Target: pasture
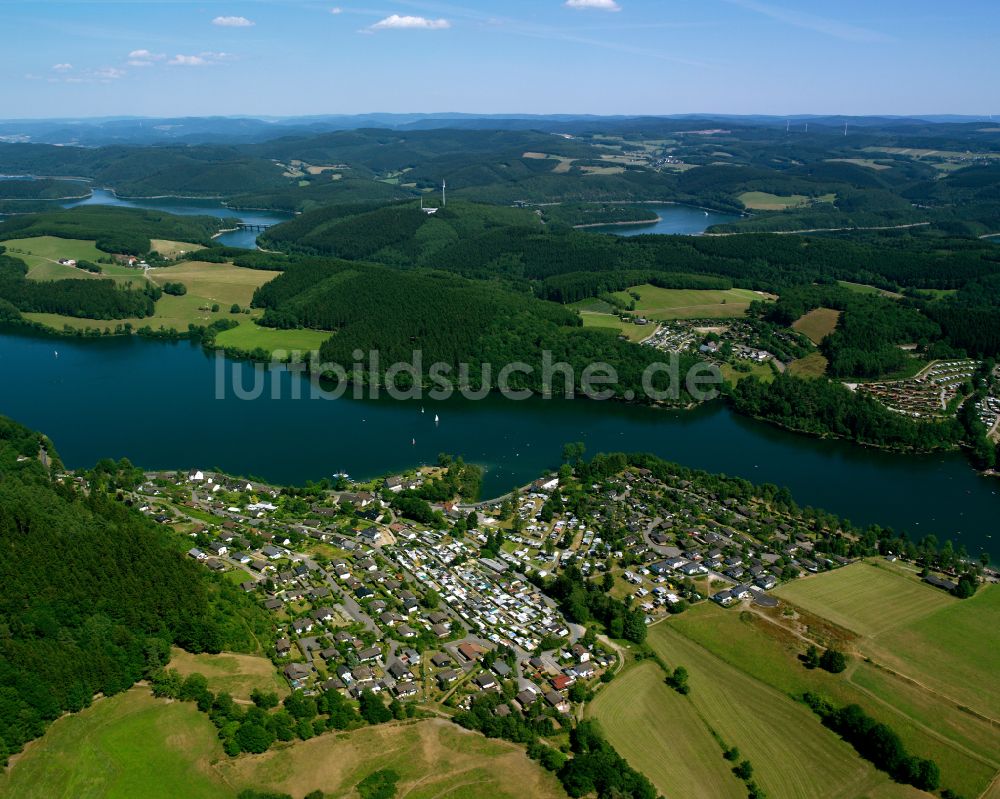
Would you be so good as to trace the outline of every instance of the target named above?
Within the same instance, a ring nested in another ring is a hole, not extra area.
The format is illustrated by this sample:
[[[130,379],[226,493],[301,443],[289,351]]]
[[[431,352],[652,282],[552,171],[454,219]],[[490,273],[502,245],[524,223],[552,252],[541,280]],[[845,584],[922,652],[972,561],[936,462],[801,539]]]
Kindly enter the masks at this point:
[[[837,284],[855,293],[864,294],[876,294],[894,299],[898,299],[904,296],[899,293],[883,289],[867,284],[852,282],[838,279]],[[948,293],[953,293],[953,290],[939,290]]]
[[[238,327],[223,331],[217,335],[216,342],[218,346],[249,351],[259,348],[272,352],[280,350],[308,352],[316,349],[333,334],[328,331],[322,331],[307,329],[291,329],[283,330],[258,326],[255,322],[244,317]]]
[[[741,371],[736,369],[732,364],[726,363],[721,365],[720,370],[723,378],[734,384],[745,378],[752,376],[756,377],[763,382],[771,382],[776,374],[769,363],[751,363],[747,361],[742,361],[739,363],[750,365],[750,371]]]
[[[797,580],[781,586],[773,592],[779,598],[829,620],[864,637],[872,637],[907,624],[958,601],[945,593],[897,571],[867,562],[858,562],[842,568]]]
[[[203,245],[196,244],[188,242],[182,242],[158,239],[151,239],[151,251],[158,253],[163,257],[169,259],[175,259],[181,255],[203,249]]]
[[[725,290],[686,289],[665,289],[646,284],[613,294],[625,303],[632,302],[631,291],[639,296],[635,303],[635,313],[652,319],[661,320],[701,318],[731,318],[744,316],[752,301],[766,299],[769,295],[745,289],[736,288]]]
[[[794,322],[792,328],[808,337],[813,343],[818,345],[825,337],[833,332],[836,328],[841,312],[836,310],[825,308],[817,308],[808,312]]]
[[[40,280],[56,280],[68,278],[91,278],[97,276],[85,270],[59,264],[59,259],[87,260],[95,263],[98,258],[108,256],[97,249],[93,241],[66,239],[50,236],[43,236],[34,238],[14,239],[3,242],[1,246],[6,248],[7,254],[22,260],[29,268],[27,275],[29,279]]]
[[[793,208],[798,208],[821,202],[826,203],[832,203],[837,197],[833,194],[827,194],[813,198],[801,194],[787,195],[780,195],[759,191],[750,191],[741,193],[737,198],[748,210],[781,211]]]
[[[787,368],[789,373],[798,377],[811,378],[820,377],[824,375],[829,362],[820,352],[813,352],[802,358],[792,361]]]
[[[246,756],[220,763],[216,770],[228,784],[285,792],[298,798],[317,788],[332,797],[355,796],[353,789],[366,776],[379,769],[393,769],[401,776],[397,795],[413,799],[444,797],[451,799],[478,799],[482,797],[517,799],[524,797],[551,799],[565,795],[555,777],[527,758],[523,748],[503,741],[487,739],[442,719],[361,728],[346,734],[328,734],[255,756]]]
[[[217,693],[223,691],[230,693],[234,698],[248,700],[253,689],[276,693],[280,696],[288,695],[289,691],[286,681],[280,677],[274,665],[266,657],[232,653],[208,654],[192,654],[175,647],[171,652],[170,668],[177,670],[183,677],[196,672],[205,676],[210,690]]]
[[[740,799],[746,795],[742,783],[734,777],[718,743],[714,739],[692,703],[665,685],[663,672],[655,663],[647,661],[630,668],[601,690],[588,708],[588,715],[597,719],[609,741],[630,764],[647,776],[664,796],[682,796],[694,799]]]
[[[718,733],[728,746],[738,746],[743,756],[753,763],[755,780],[770,796],[834,799],[917,797],[920,793],[905,786],[897,785],[860,758],[852,747],[827,730],[807,707],[774,688],[731,665],[676,631],[671,623],[660,623],[650,628],[648,643],[670,666],[682,665],[689,671],[689,700],[704,722]]]
[[[276,272],[238,267],[228,263],[220,264],[192,261],[173,266],[149,269],[148,274],[150,279],[161,286],[167,282],[181,282],[187,287],[188,295],[193,295],[205,301],[220,304],[228,311],[229,306],[234,303],[244,307],[250,304],[254,290],[277,276]]]
[[[856,158],[834,158],[830,159],[824,159],[828,162],[835,163],[846,163],[868,168],[876,171],[880,171],[890,169],[892,165],[874,159]]]
[[[872,716],[894,728],[910,751],[935,760],[941,769],[943,784],[963,795],[978,796],[1000,768],[995,752],[1000,751],[1000,729],[961,709],[958,705],[908,680],[855,656],[850,660],[847,672],[834,676],[820,669],[807,670],[798,658],[808,644],[799,635],[850,651],[852,642],[841,639],[843,632],[830,627],[807,611],[788,619],[780,611],[752,613],[726,610],[704,603],[668,621],[670,627],[728,664],[795,699],[806,691],[814,691],[841,705],[858,703]]]
[[[213,724],[191,704],[154,699],[146,688],[135,688],[116,696],[96,701],[91,708],[57,720],[42,738],[30,744],[0,778],[0,799],[177,799],[232,799],[236,791],[226,786],[213,771],[213,762],[224,756]]]
[[[997,673],[998,655],[1000,648],[1000,586],[990,585],[980,589],[975,596],[964,600],[953,600],[938,589],[927,587],[927,591],[940,594],[939,603],[931,612],[918,615],[888,629],[876,637],[871,647],[874,658],[935,691],[995,720],[996,726],[1000,727],[1000,680]]]
[[[611,314],[581,311],[581,315],[583,322],[583,327],[593,327],[613,330],[633,342],[639,342],[651,335],[656,329],[656,325],[636,325],[630,322],[622,321],[618,316]]]

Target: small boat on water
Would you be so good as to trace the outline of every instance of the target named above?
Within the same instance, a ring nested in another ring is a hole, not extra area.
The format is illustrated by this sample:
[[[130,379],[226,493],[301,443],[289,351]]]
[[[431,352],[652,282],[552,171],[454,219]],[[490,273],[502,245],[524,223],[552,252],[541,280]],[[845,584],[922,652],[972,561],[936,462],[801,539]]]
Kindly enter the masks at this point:
[[[436,425],[437,424],[439,423],[439,417],[436,413],[435,415],[434,421]]]
[[[411,441],[411,445],[415,446],[416,442],[414,437]]]

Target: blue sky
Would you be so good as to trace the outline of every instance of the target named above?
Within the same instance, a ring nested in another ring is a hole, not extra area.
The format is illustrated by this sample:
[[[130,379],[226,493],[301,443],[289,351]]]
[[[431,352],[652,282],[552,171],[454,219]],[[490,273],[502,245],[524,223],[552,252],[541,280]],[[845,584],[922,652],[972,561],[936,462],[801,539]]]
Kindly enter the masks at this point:
[[[121,115],[298,114],[431,111],[628,114],[691,113],[1000,113],[1000,4],[994,0],[960,0],[948,4],[926,0],[842,0],[836,3],[803,0],[485,0],[454,3],[418,0],[306,2],[217,2],[213,0],[0,1],[0,118]]]

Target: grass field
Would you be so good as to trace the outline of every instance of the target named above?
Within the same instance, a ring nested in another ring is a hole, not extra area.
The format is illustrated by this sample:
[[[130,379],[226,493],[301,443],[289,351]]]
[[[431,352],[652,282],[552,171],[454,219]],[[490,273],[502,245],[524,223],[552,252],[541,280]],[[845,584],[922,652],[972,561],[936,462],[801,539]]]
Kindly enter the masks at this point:
[[[225,691],[238,699],[249,699],[251,692],[255,689],[276,693],[280,696],[288,695],[289,691],[286,681],[279,676],[275,667],[269,659],[263,657],[232,653],[195,655],[174,647],[169,666],[185,676],[197,672],[203,674],[208,680],[209,689],[215,692]]]
[[[99,701],[83,712],[57,720],[43,738],[29,745],[0,778],[1,799],[139,799],[233,799],[236,791],[227,787],[213,771],[212,762],[224,756],[213,724],[190,703],[171,703],[153,698],[145,688],[135,688],[125,693]]]
[[[828,335],[834,331],[837,325],[841,312],[836,310],[825,308],[817,308],[808,312],[794,322],[792,328],[808,337],[814,344],[818,344]]]
[[[218,770],[227,783],[238,786],[251,785],[258,788],[286,792],[297,798],[319,788],[330,797],[356,797],[352,787],[378,769],[392,768],[401,776],[396,795],[410,799],[478,799],[485,797],[500,799],[520,799],[524,797],[551,799],[565,795],[555,777],[527,758],[522,747],[464,731],[448,721],[437,719],[413,723],[363,728],[344,735],[326,735],[257,756],[249,756],[221,763]]]
[[[623,322],[617,315],[582,311],[583,327],[595,327],[611,329],[627,337],[630,341],[638,342],[650,336],[655,331],[656,325],[638,325],[628,322]]]
[[[527,758],[522,747],[469,733],[442,719],[386,725],[279,746],[260,756],[225,757],[212,723],[191,704],[154,699],[146,688],[137,687],[121,695],[98,701],[91,708],[56,721],[43,738],[31,744],[0,777],[0,799],[232,799],[245,787],[286,791],[297,798],[319,788],[329,797],[355,797],[354,786],[374,770],[391,767],[401,775],[398,795],[414,799],[477,799],[482,796],[515,799],[525,796],[553,799],[565,796],[555,777]]]
[[[634,313],[658,320],[697,318],[731,318],[743,316],[752,301],[765,299],[769,296],[751,290],[735,288],[726,290],[665,289],[646,284],[628,289],[639,295]],[[626,304],[634,298],[627,291],[614,293]]]
[[[758,210],[783,211],[792,208],[797,208],[820,202],[832,203],[836,199],[836,195],[831,193],[814,198],[803,195],[779,195],[758,191],[749,191],[741,194],[737,197],[747,209]]]
[[[775,595],[865,637],[871,637],[917,620],[958,601],[941,591],[894,571],[862,561],[840,569],[787,583],[774,591]]]
[[[203,249],[203,245],[187,242],[180,242],[167,240],[151,239],[151,250],[156,252],[165,258],[173,259],[181,255]]]
[[[693,704],[665,685],[662,670],[653,662],[644,662],[628,670],[600,691],[588,710],[588,715],[596,717],[609,740],[629,763],[648,777],[663,796],[689,797],[693,799],[740,799],[746,795],[743,786],[730,772],[729,764],[723,759],[721,747],[712,737]]]
[[[331,336],[330,332],[302,329],[281,330],[257,326],[252,320],[244,319],[239,326],[222,332],[216,336],[216,343],[223,347],[232,347],[248,351],[259,347],[271,352],[281,349],[292,351],[311,351],[319,348],[321,344]]]
[[[872,285],[852,282],[838,279],[837,284],[855,293],[866,294],[876,294],[894,299],[898,299],[904,296],[899,293],[882,289]],[[954,290],[942,290],[950,293]]]
[[[135,328],[146,326],[187,332],[189,324],[206,325],[220,318],[230,318],[229,308],[234,303],[246,308],[256,288],[277,276],[275,272],[242,268],[229,264],[214,264],[202,262],[186,262],[175,266],[150,269],[148,273],[150,279],[160,285],[169,282],[182,282],[188,290],[184,296],[164,295],[157,301],[154,316],[142,319],[136,318],[108,321],[91,320],[46,313],[24,313],[24,317],[61,331],[66,326],[79,330],[113,330],[118,323],[129,323]],[[143,280],[142,274],[130,269],[132,280]],[[231,317],[249,325],[250,319],[246,315]],[[217,312],[210,311],[213,304],[221,306]],[[256,310],[251,316],[259,316],[261,312]]]
[[[828,162],[835,162],[847,163],[872,169],[876,171],[883,171],[892,167],[888,164],[879,162],[873,159],[855,158],[834,158],[825,160]]]
[[[231,264],[215,264],[204,262],[191,261],[174,266],[150,269],[148,273],[151,280],[161,285],[169,281],[182,283],[187,287],[189,295],[193,295],[205,301],[220,303],[226,311],[233,302],[245,307],[249,304],[255,289],[277,276],[276,272],[238,267]]]
[[[754,777],[769,796],[826,799],[847,799],[921,796],[919,792],[896,784],[859,758],[853,748],[823,727],[811,711],[785,694],[724,661],[674,629],[672,623],[660,623],[650,629],[648,643],[670,666],[683,665],[689,671],[690,702],[706,724],[716,731],[728,745],[736,745],[754,766]]]
[[[807,644],[793,631],[800,630],[825,643],[831,643],[841,632],[825,629],[823,620],[802,612],[791,620],[778,611],[766,614],[738,613],[703,603],[668,621],[671,628],[735,668],[795,699],[806,691],[816,692],[841,705],[859,703],[870,715],[894,728],[910,752],[935,759],[941,769],[943,784],[964,796],[978,796],[1000,768],[997,758],[1000,747],[1000,728],[961,709],[958,705],[859,657],[852,657],[847,671],[840,676],[804,668],[797,658]],[[837,645],[850,651],[854,645],[846,640]]]
[[[28,278],[38,280],[55,280],[67,278],[80,278],[97,277],[93,273],[57,263],[61,259],[87,260],[93,262],[107,254],[97,250],[93,241],[66,239],[49,236],[9,240],[0,243],[9,254],[24,261],[29,267]]]
[[[936,691],[996,720],[1000,729],[1000,680],[998,676],[998,654],[1000,650],[1000,586],[992,585],[983,588],[972,598],[964,600],[947,600],[946,604],[883,632],[872,643],[872,652],[880,661]]]
[[[755,376],[763,382],[771,382],[775,375],[774,371],[769,363],[754,363],[750,364],[751,368],[749,372],[744,372],[736,370],[730,363],[724,363],[720,368],[723,378],[734,384],[741,380],[751,376]]]
[[[800,377],[820,377],[825,374],[828,363],[827,359],[820,352],[814,352],[802,358],[794,360],[789,364],[788,369],[790,374]]]

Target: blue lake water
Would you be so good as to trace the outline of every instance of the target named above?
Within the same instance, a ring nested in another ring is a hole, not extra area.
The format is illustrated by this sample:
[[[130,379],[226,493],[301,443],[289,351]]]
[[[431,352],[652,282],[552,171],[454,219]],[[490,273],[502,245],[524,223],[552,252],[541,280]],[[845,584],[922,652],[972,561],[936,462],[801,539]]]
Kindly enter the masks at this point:
[[[649,204],[644,206],[658,215],[659,221],[632,225],[606,225],[587,228],[592,232],[603,232],[623,236],[631,236],[649,234],[695,235],[702,233],[710,226],[735,221],[738,216],[677,204]]]
[[[990,549],[1000,507],[1000,480],[978,476],[959,453],[907,456],[798,435],[735,414],[719,401],[692,411],[666,411],[608,402],[536,399],[518,402],[495,396],[480,401],[308,400],[291,398],[291,374],[283,374],[281,397],[271,398],[272,378],[264,372],[264,396],[247,401],[236,398],[229,382],[222,399],[216,398],[216,360],[194,344],[133,338],[63,339],[12,332],[0,335],[0,412],[51,436],[68,467],[85,467],[104,457],[127,457],[144,468],[213,468],[292,484],[345,471],[357,478],[366,478],[434,461],[440,451],[458,454],[485,467],[484,496],[496,496],[558,465],[563,443],[583,440],[589,452],[642,450],[689,466],[789,487],[800,504],[821,507],[862,524],[880,523],[919,538],[929,532],[965,545],[971,554]],[[249,388],[254,380],[253,365],[222,360],[222,367]]]

